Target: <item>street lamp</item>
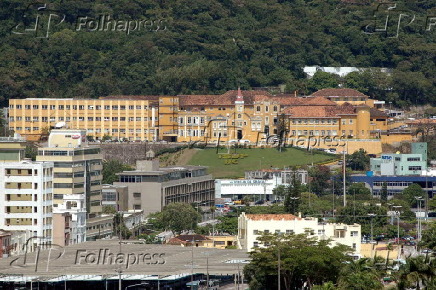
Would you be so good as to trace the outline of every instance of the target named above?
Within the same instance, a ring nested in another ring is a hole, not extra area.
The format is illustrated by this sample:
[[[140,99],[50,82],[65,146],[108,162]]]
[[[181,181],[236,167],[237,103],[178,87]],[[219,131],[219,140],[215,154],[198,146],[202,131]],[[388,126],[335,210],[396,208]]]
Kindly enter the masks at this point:
[[[400,215],[400,208],[401,210],[402,206],[396,206],[394,204],[393,208],[395,209],[398,209],[398,211],[395,211],[395,212],[397,216],[397,247],[398,257],[396,258],[399,258],[400,254],[400,248],[399,243],[400,239],[399,236],[399,231]]]
[[[421,239],[421,232],[422,228],[421,227],[421,220],[420,216],[421,212],[421,201],[423,201],[423,200],[422,196],[415,196],[416,201],[417,199],[418,205],[417,223],[417,240],[420,241]]]
[[[368,215],[371,219],[371,231],[370,235],[371,235],[370,241],[371,247],[371,258],[373,258],[373,249],[374,245],[373,240],[373,217],[377,215],[373,213],[369,213]]]

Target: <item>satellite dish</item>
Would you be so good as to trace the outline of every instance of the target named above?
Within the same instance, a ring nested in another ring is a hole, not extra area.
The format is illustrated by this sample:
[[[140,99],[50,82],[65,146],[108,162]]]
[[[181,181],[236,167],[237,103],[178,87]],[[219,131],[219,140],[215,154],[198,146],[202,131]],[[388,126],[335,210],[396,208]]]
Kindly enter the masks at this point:
[[[57,124],[56,122],[55,128],[61,128],[67,125],[66,124],[65,122],[58,122]]]

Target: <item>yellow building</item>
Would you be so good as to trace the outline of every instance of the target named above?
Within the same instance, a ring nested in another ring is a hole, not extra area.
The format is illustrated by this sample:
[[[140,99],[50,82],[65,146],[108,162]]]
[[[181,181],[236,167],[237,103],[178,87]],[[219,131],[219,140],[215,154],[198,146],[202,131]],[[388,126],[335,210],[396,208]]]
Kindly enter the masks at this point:
[[[96,139],[102,139],[104,135],[119,139],[126,138],[130,140],[154,140],[158,114],[156,101],[158,97],[150,96],[141,96],[139,100],[136,96],[119,96],[115,97],[107,97],[103,99],[51,99],[45,98],[11,99],[9,102],[9,125],[11,129],[30,140],[36,141],[40,139],[41,135],[48,135],[49,129],[57,126],[75,129],[85,129],[90,137]]]
[[[333,89],[321,90],[308,97],[297,97],[293,95],[272,95],[265,91],[243,91],[239,89],[226,92],[221,95],[140,96],[109,96],[97,100],[81,99],[36,99],[10,100],[10,128],[16,132],[29,138],[37,139],[49,129],[56,125],[64,125],[68,128],[85,129],[88,135],[95,139],[101,139],[106,135],[118,139],[153,141],[162,140],[170,142],[190,142],[197,141],[215,144],[219,141],[223,144],[231,144],[235,143],[265,145],[276,133],[283,114],[287,118],[285,122],[288,131],[286,135],[288,143],[293,142],[296,136],[304,136],[307,144],[312,137],[336,137],[364,140],[378,138],[387,130],[387,115],[373,107],[375,103],[362,93],[349,89]]]

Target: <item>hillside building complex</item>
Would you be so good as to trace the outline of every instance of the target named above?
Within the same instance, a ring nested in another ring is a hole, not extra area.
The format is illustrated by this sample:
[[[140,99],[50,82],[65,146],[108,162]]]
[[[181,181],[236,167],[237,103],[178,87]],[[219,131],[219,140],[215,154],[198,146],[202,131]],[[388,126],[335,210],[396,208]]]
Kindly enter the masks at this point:
[[[155,212],[159,212],[168,204],[177,202],[207,206],[214,205],[215,194],[214,179],[206,173],[206,167],[198,166],[169,167],[159,168],[159,160],[149,160],[137,161],[136,170],[118,173],[119,181],[114,183],[115,186],[127,186],[128,190],[128,210],[143,210],[145,215]]]
[[[365,140],[371,138],[381,138],[381,134],[387,130],[387,115],[376,109],[378,103],[358,91],[350,89],[328,89],[319,91],[308,97],[296,97],[292,95],[272,95],[265,91],[251,91],[233,90],[220,95],[139,96],[110,96],[97,99],[11,99],[9,103],[9,125],[11,129],[29,139],[38,140],[50,128],[63,123],[69,128],[84,129],[88,135],[94,139],[102,139],[107,136],[117,139],[154,141],[159,140],[184,142],[197,141],[213,143],[241,140],[252,144],[267,143],[268,137],[278,133],[278,125],[286,127],[287,142],[296,142],[296,136],[316,138],[329,138],[340,136],[356,140]]]

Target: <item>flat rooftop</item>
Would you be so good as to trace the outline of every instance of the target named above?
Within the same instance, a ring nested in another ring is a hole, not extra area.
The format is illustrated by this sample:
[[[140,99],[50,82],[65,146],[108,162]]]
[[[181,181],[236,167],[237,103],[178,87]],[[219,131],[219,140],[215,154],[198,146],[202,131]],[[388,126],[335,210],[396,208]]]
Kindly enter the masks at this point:
[[[160,277],[167,277],[191,272],[191,261],[193,254],[193,273],[206,273],[208,257],[208,267],[210,275],[219,275],[234,274],[237,270],[238,263],[241,268],[248,262],[249,257],[245,250],[204,248],[200,247],[185,247],[169,245],[143,244],[138,241],[127,241],[132,243],[127,244],[123,242],[120,247],[118,240],[97,240],[65,247],[52,246],[52,250],[41,250],[36,260],[37,252],[27,254],[26,260],[24,255],[0,259],[0,281],[6,281],[15,275],[43,280],[58,279],[62,276],[66,277],[95,275],[104,276],[112,276],[117,275],[117,270],[121,269],[126,277],[136,275],[160,275]]]

